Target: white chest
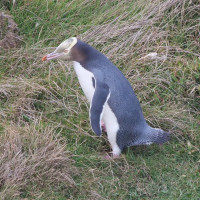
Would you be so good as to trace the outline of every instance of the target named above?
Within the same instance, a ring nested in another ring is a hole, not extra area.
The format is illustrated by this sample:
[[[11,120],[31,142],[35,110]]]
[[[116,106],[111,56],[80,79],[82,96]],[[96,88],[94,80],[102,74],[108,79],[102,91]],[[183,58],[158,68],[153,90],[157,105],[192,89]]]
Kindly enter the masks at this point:
[[[92,74],[91,72],[87,70],[83,67],[77,62],[74,61],[73,63],[74,67],[76,73],[80,84],[83,91],[87,98],[90,103],[91,103],[93,96],[95,90],[93,86],[92,78],[94,78],[93,72]]]
[[[83,91],[87,98],[90,104],[92,101],[92,100],[95,90],[94,86],[93,88],[92,78],[94,78],[94,74],[87,70],[83,67],[77,62],[74,61],[74,68],[78,78],[80,84]],[[116,133],[119,128],[118,122],[116,117],[114,113],[112,111],[107,103],[106,104],[102,114],[102,118],[106,126],[108,132]]]

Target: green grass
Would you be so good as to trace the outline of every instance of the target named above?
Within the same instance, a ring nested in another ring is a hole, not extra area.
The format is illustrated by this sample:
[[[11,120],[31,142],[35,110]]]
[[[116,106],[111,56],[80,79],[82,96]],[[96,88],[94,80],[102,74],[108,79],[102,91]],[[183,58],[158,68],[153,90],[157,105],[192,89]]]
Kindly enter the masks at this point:
[[[198,200],[200,191],[200,158],[199,154],[200,134],[200,99],[200,59],[199,49],[200,45],[199,34],[199,14],[200,9],[198,1],[181,0],[169,1],[107,1],[103,0],[91,1],[58,1],[54,0],[17,1],[14,7],[8,0],[0,1],[1,10],[8,10],[19,27],[22,44],[19,49],[1,50],[0,63],[0,136],[3,141],[0,146],[0,155],[5,155],[5,148],[8,152],[10,160],[14,161],[16,153],[14,149],[23,147],[26,154],[24,159],[31,160],[33,155],[40,157],[39,150],[44,149],[48,146],[49,137],[43,137],[41,144],[37,139],[47,134],[48,127],[55,129],[51,133],[52,141],[55,141],[55,148],[62,149],[63,155],[55,158],[52,150],[52,160],[70,158],[70,163],[62,163],[49,168],[48,166],[49,160],[44,158],[44,162],[34,174],[32,179],[25,174],[19,182],[15,177],[12,185],[4,170],[8,160],[0,160],[0,193],[1,199],[100,199],[134,199],[138,200],[157,199]],[[64,40],[73,36],[77,36],[106,54],[124,74],[130,82],[141,104],[146,120],[154,127],[159,127],[172,133],[171,141],[161,147],[156,145],[136,147],[131,147],[125,150],[119,159],[113,160],[104,160],[105,155],[111,150],[105,133],[102,137],[97,137],[91,130],[88,111],[89,106],[83,93],[80,88],[77,78],[70,63],[59,61],[54,61],[42,64],[41,57],[50,52]],[[56,178],[61,171],[68,168],[67,175],[74,180],[75,185]],[[151,52],[158,52],[158,58],[154,59],[143,58]],[[17,165],[12,168],[11,172],[17,172]],[[48,178],[43,173],[47,169]],[[42,173],[42,180],[38,179]],[[4,135],[8,134],[7,141]],[[13,148],[9,149],[7,143]],[[23,161],[15,161],[19,164]],[[34,138],[33,133],[37,133]]]

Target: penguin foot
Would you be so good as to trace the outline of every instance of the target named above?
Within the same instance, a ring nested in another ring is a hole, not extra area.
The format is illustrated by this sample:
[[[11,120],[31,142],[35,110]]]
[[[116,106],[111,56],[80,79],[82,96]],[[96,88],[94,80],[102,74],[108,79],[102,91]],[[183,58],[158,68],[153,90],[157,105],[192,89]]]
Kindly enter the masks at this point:
[[[105,160],[111,160],[116,159],[121,157],[119,155],[111,154],[109,156],[108,152],[103,158]]]
[[[102,121],[101,122],[101,126],[103,131],[106,132],[107,132],[106,129],[105,123]]]

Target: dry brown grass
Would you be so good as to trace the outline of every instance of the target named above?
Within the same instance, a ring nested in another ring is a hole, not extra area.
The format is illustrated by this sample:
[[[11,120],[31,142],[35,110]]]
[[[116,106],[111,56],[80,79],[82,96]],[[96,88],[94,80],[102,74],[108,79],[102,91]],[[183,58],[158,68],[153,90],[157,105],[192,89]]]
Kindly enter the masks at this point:
[[[20,42],[21,40],[18,34],[19,34],[19,31],[17,25],[14,21],[11,16],[2,12],[0,12],[0,51],[2,47],[6,49],[19,47]]]
[[[40,83],[41,81],[37,79],[37,82],[35,79],[15,78],[11,78],[4,80],[1,82],[0,89],[0,99],[6,103],[9,107],[6,109],[4,109],[4,116],[7,116],[6,115],[10,117],[14,120],[18,122],[19,122],[26,116],[29,120],[33,121],[38,120],[38,116],[42,115],[41,114],[41,111],[37,110],[35,106],[37,102],[38,103],[42,103],[41,102],[38,98],[39,94],[44,94],[48,95],[49,91],[43,86]]]
[[[75,170],[69,152],[66,151],[66,143],[59,136],[59,134],[55,134],[55,129],[51,127],[39,128],[39,123],[31,126],[20,127],[15,124],[4,126],[5,130],[5,133],[0,135],[1,144],[0,145],[0,193],[1,199],[15,199],[19,198],[21,193],[28,193],[32,195],[32,198],[36,198],[45,196],[39,188],[43,188],[43,192],[47,188],[53,188],[51,192],[58,190],[62,185],[62,192],[66,191],[71,186],[75,184],[75,183],[71,177]],[[38,190],[41,192],[36,192]]]
[[[128,9],[130,5],[127,1],[123,1],[117,5],[119,7],[113,11],[113,15],[116,16],[116,12],[120,10],[123,11],[118,17],[113,20],[106,21],[105,23],[92,27],[83,34],[80,37],[92,44],[94,46],[101,45],[103,46],[102,51],[110,58],[115,62],[122,60],[126,61],[134,57],[134,60],[141,58],[149,52],[159,52],[160,55],[164,55],[167,57],[171,57],[170,50],[180,51],[184,51],[183,49],[170,46],[169,41],[169,30],[176,27],[170,27],[169,20],[173,20],[180,17],[182,20],[182,26],[192,21],[189,19],[191,18],[200,11],[200,5],[192,1],[173,0],[169,0],[165,1],[156,0],[154,1],[138,1],[134,4],[138,7],[138,10],[142,9],[142,11],[130,17],[132,13],[132,10]],[[198,32],[200,26],[198,20],[191,23],[195,26],[192,26],[184,31],[189,35]],[[187,20],[183,21],[182,17],[184,19],[188,16]],[[108,13],[104,13],[105,18]],[[187,53],[192,53],[194,52],[184,52]],[[196,53],[199,57],[200,54]],[[171,53],[174,54],[174,51]]]

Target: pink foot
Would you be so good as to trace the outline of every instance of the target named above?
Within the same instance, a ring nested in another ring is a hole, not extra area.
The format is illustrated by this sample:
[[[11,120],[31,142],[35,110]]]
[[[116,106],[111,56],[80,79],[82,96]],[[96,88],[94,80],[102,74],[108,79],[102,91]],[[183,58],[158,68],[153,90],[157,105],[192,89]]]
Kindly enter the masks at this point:
[[[105,123],[102,121],[101,120],[101,125],[104,132],[107,132],[106,129]]]
[[[109,155],[108,152],[104,157],[105,160],[111,160],[116,159],[120,157],[121,156],[113,154]]]

